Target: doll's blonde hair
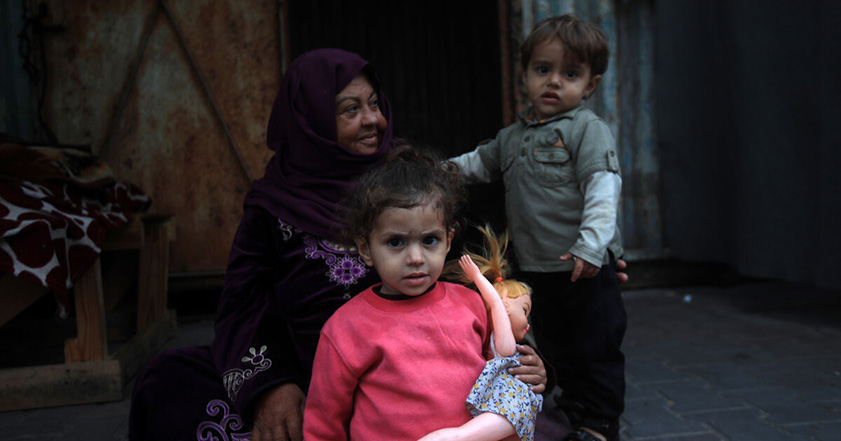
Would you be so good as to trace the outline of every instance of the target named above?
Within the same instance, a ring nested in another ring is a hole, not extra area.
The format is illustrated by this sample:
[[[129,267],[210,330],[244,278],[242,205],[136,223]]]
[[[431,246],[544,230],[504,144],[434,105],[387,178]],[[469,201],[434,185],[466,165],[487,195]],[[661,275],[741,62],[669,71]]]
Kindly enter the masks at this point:
[[[507,278],[510,274],[510,267],[505,257],[508,245],[508,231],[499,236],[496,235],[488,224],[483,227],[477,227],[484,236],[486,242],[481,255],[465,249],[464,254],[468,254],[479,268],[481,273],[490,281],[502,298],[516,298],[526,295],[530,296],[532,292],[530,286],[522,282]],[[457,260],[452,260],[445,265],[444,273],[448,278],[456,280],[466,285],[473,285],[472,280],[460,268]]]

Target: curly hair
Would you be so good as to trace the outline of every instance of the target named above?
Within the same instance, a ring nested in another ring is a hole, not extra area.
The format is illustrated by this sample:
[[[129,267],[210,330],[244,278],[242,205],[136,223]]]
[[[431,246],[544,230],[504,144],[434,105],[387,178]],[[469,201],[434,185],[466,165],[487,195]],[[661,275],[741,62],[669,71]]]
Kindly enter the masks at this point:
[[[374,228],[376,221],[385,210],[392,208],[401,208],[408,209],[431,203],[441,211],[445,229],[456,232],[467,200],[467,191],[463,184],[457,164],[444,160],[440,155],[430,150],[414,148],[406,143],[393,149],[382,165],[367,172],[360,177],[357,187],[346,203],[346,228],[343,233],[343,240],[348,244],[359,238],[367,239]]]

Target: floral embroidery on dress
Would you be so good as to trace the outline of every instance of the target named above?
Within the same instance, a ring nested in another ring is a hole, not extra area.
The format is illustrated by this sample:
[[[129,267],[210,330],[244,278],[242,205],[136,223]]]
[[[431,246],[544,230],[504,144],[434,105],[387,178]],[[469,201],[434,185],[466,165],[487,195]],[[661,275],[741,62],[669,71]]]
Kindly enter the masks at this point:
[[[222,374],[223,384],[230,400],[235,401],[238,393],[245,381],[249,380],[255,376],[259,372],[266,370],[272,365],[272,361],[263,355],[268,346],[262,345],[258,354],[254,347],[249,348],[249,352],[251,356],[246,355],[240,360],[244,363],[250,363],[254,368],[245,369],[233,368]]]
[[[201,441],[245,441],[249,440],[251,436],[251,432],[238,433],[234,432],[243,428],[242,418],[237,414],[231,413],[228,404],[222,400],[211,400],[206,406],[206,412],[208,416],[215,417],[221,413],[221,421],[205,421],[199,424],[196,434],[196,440]]]
[[[365,276],[369,270],[358,255],[355,247],[348,247],[338,243],[327,240],[320,240],[308,235],[304,235],[305,251],[307,258],[322,258],[328,266],[328,271],[325,273],[331,281],[346,288],[356,283],[361,278]],[[345,298],[350,298],[348,293]]]
[[[291,238],[293,234],[293,230],[294,226],[285,223],[280,219],[278,217],[279,229],[281,230],[283,241],[287,241]]]

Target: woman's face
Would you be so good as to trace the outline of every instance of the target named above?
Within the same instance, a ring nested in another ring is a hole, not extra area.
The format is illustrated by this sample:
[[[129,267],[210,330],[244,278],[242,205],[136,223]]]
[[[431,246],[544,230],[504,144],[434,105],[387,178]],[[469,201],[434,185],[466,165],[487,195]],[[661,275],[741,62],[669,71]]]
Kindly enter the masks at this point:
[[[380,143],[382,132],[387,128],[387,122],[380,110],[378,97],[372,85],[364,74],[360,74],[351,81],[336,97],[336,108],[337,140],[340,145],[350,151],[365,154],[375,153]]]

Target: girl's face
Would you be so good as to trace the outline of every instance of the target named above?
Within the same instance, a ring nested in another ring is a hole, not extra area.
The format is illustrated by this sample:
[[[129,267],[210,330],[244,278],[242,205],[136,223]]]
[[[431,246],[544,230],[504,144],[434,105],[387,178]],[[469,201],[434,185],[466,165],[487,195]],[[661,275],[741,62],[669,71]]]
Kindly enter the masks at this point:
[[[528,332],[529,328],[528,318],[530,314],[532,306],[530,295],[521,295],[520,297],[514,298],[505,298],[504,301],[507,307],[509,317],[512,327],[516,342],[522,340]]]
[[[370,82],[364,74],[360,74],[351,81],[336,97],[336,108],[337,142],[343,147],[353,152],[365,154],[371,154],[377,151],[382,133],[387,128],[387,122],[380,110],[377,94]]]
[[[402,294],[416,296],[423,294],[435,283],[442,271],[453,236],[453,232],[446,229],[439,209],[430,202],[410,209],[398,208],[388,208],[380,215],[367,239],[357,239],[356,243],[360,254],[366,264],[375,268],[383,283],[380,294],[389,295]]]

